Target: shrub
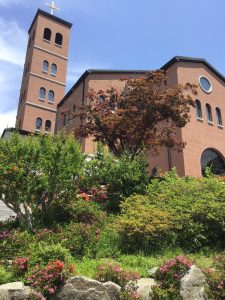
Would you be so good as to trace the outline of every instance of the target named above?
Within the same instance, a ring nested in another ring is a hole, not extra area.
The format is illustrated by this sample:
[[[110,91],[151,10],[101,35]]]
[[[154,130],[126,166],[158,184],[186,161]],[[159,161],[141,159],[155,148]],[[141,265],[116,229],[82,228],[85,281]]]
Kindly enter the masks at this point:
[[[150,203],[160,209],[165,210],[173,216],[173,221],[174,227],[173,231],[174,237],[174,242],[177,246],[190,251],[197,251],[205,247],[218,248],[225,248],[225,241],[224,237],[225,233],[225,208],[224,204],[225,194],[225,182],[223,178],[215,177],[210,176],[206,178],[197,179],[190,177],[179,177],[174,170],[168,173],[164,176],[158,179],[153,179],[149,185],[147,194]]]
[[[121,214],[117,216],[114,220],[112,227],[116,229],[121,239],[121,246],[123,251],[128,252],[137,252],[142,251],[146,253],[159,249],[168,244],[171,239],[171,233],[170,231],[173,227],[173,219],[170,213],[162,209],[158,208],[150,203],[148,197],[139,195],[136,195],[124,200],[121,204]]]
[[[225,272],[223,268],[223,271],[217,271],[210,269],[203,271],[206,277],[206,281],[207,283],[206,287],[206,291],[209,297],[209,299],[218,300],[225,299]]]
[[[135,281],[140,278],[139,274],[135,272],[123,270],[119,264],[115,263],[106,262],[98,267],[97,274],[96,272],[96,277],[100,282],[104,282],[111,281],[121,286],[122,289],[124,289],[127,283],[131,281]]]
[[[214,257],[214,264],[216,268],[220,270],[224,270],[225,272],[225,252],[221,253],[221,254]]]
[[[6,271],[4,267],[2,266],[0,266],[0,285],[3,284],[8,283],[10,282],[12,278],[12,274],[10,272]]]
[[[53,261],[58,260],[65,262],[66,264],[70,264],[73,263],[73,259],[70,253],[67,249],[63,247],[59,244],[48,244],[44,242],[40,242],[38,243],[34,243],[29,246],[30,257],[29,264],[30,267],[33,267],[37,265],[44,266],[48,263]]]
[[[65,281],[68,276],[68,270],[66,270],[64,262],[63,262],[59,260],[54,260],[56,261],[50,262],[46,265],[48,266],[42,267],[38,266],[33,269],[31,273],[27,278],[28,281],[35,290],[45,297],[48,297],[56,293],[57,290],[62,287],[65,282]]]
[[[28,270],[28,266],[29,258],[25,257],[20,257],[22,258],[16,258],[13,262],[13,268],[15,275],[20,276],[24,275]]]
[[[181,299],[179,294],[180,290],[180,283],[181,279],[187,272],[191,267],[192,263],[190,260],[182,256],[178,256],[171,260],[167,260],[157,271],[155,275],[155,277],[158,282],[158,286],[153,287],[153,292],[155,299],[165,300],[170,299]]]

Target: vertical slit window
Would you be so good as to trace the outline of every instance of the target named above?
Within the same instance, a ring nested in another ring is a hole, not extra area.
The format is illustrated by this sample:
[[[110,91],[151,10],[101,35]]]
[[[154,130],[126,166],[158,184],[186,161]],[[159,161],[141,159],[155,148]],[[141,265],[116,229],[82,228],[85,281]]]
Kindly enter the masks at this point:
[[[43,72],[48,72],[49,65],[48,61],[44,60],[43,63],[43,69],[42,67]]]
[[[50,102],[54,102],[54,91],[50,90],[48,93],[48,101]]]
[[[216,112],[217,122],[219,126],[223,126],[222,117],[221,111],[217,106],[216,108]]]
[[[208,104],[206,104],[206,109],[207,121],[211,123],[213,122],[212,113],[211,106]]]
[[[196,117],[202,119],[202,113],[201,102],[198,100],[196,100],[195,103],[196,113]]]

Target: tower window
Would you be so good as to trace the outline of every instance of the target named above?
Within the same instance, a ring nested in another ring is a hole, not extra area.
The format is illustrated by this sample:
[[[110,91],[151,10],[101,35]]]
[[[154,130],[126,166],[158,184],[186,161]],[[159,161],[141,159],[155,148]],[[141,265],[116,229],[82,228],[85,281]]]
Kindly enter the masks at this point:
[[[49,65],[48,61],[44,60],[43,63],[43,69],[42,67],[43,72],[48,72]]]
[[[222,118],[221,111],[217,106],[216,109],[216,114],[218,126],[223,126]]]
[[[45,132],[50,132],[51,130],[51,121],[50,120],[46,120],[45,125]]]
[[[63,37],[61,33],[56,33],[55,40],[55,44],[56,44],[61,46],[63,41]]]
[[[46,92],[45,88],[41,87],[39,91],[39,99],[41,100],[45,100]]]
[[[35,126],[36,131],[40,131],[42,126],[42,119],[41,118],[37,118],[36,121],[36,128]]]
[[[196,100],[195,103],[196,110],[196,114],[197,118],[202,119],[202,113],[201,102],[198,100]]]
[[[48,101],[50,102],[54,102],[54,91],[50,90],[48,93]]]
[[[44,31],[43,39],[44,38],[46,40],[50,41],[51,39],[51,30],[49,28],[45,28]]]
[[[212,112],[211,107],[209,104],[206,104],[206,108],[207,120],[210,124],[211,123],[213,122],[212,116]]]
[[[56,64],[52,64],[51,67],[51,75],[56,75],[57,71],[57,65]]]

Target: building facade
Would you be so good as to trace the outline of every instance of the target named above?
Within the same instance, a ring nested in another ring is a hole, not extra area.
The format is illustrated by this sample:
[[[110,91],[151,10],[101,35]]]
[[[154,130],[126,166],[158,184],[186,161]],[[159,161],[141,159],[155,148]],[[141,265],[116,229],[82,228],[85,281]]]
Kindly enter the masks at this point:
[[[168,78],[167,83],[168,87],[189,82],[198,86],[198,95],[195,100],[196,106],[190,110],[191,121],[183,128],[177,128],[177,137],[186,143],[184,150],[180,152],[174,151],[165,147],[161,147],[159,155],[155,157],[148,153],[149,168],[150,172],[166,172],[175,166],[180,176],[189,175],[197,177],[201,177],[207,166],[211,167],[213,172],[217,174],[225,173],[225,166],[224,162],[225,150],[225,136],[223,124],[223,119],[225,111],[225,78],[206,61],[202,59],[183,57],[175,57],[160,69],[167,71]],[[66,116],[65,112],[76,111],[79,106],[87,104],[88,98],[85,96],[90,89],[99,90],[105,90],[114,87],[123,91],[126,82],[119,80],[122,78],[133,78],[143,76],[146,71],[125,71],[103,70],[87,70],[58,105],[58,117],[56,123],[56,132],[64,128],[68,134],[79,126],[81,121],[79,118],[71,118]],[[89,154],[95,154],[96,150],[96,145],[91,138],[82,140],[82,150]]]
[[[113,87],[122,91],[125,86],[125,81],[121,81],[121,78],[137,78],[146,74],[146,70],[87,70],[65,96],[65,92],[69,41],[72,24],[53,15],[39,9],[36,14],[28,32],[29,37],[20,94],[16,123],[21,132],[56,133],[63,129],[69,134],[83,122],[79,117],[72,118],[64,112],[76,112],[80,107],[89,103],[86,94],[91,89],[98,90],[106,90]],[[189,82],[198,86],[198,95],[195,100],[196,106],[190,110],[191,120],[184,128],[177,128],[177,138],[185,142],[186,146],[180,153],[165,147],[161,147],[159,156],[153,156],[148,152],[149,172],[166,172],[175,166],[180,176],[189,175],[200,177],[204,172],[206,167],[210,166],[214,172],[218,174],[225,173],[225,136],[223,122],[225,111],[225,77],[220,73],[204,59],[184,57],[177,57],[172,59],[160,69],[167,71],[167,86],[170,87]],[[81,140],[82,149],[86,154],[95,155],[96,151],[96,145],[91,137]],[[12,131],[8,128],[3,135],[10,136]]]
[[[29,36],[20,93],[16,122],[18,129],[31,132],[54,133],[57,108],[57,105],[65,95],[66,79],[68,58],[68,54],[70,31],[72,24],[46,12],[39,9],[36,14],[28,32]]]

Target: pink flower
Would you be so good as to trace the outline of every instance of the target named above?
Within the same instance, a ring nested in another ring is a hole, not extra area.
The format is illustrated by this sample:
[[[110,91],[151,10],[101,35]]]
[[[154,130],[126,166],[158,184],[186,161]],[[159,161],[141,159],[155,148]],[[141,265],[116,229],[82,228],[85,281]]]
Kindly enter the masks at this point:
[[[55,293],[55,290],[53,288],[49,288],[48,291],[50,294],[51,295]]]

